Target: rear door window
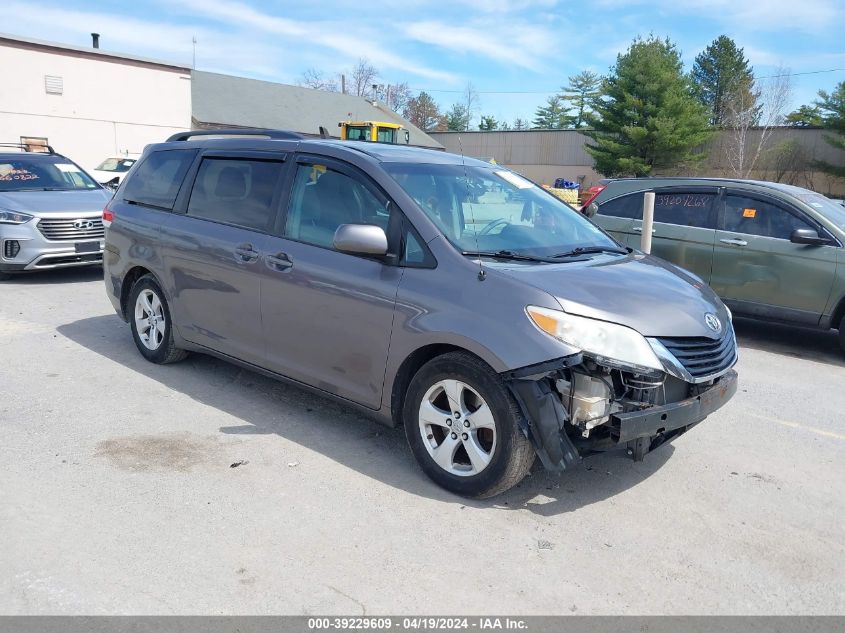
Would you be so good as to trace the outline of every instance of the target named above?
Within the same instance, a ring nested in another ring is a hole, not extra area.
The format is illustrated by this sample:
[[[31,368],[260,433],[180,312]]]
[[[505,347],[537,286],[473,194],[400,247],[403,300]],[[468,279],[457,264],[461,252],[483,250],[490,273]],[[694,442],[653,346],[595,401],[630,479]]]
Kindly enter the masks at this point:
[[[123,194],[124,200],[168,210],[172,209],[183,180],[196,154],[196,150],[164,150],[151,153],[138,167],[126,184]]]
[[[803,228],[814,229],[809,223],[778,205],[759,199],[729,194],[726,198],[725,221],[724,231],[781,239],[789,240],[794,230]]]
[[[677,191],[665,192],[657,191],[655,197],[654,222],[698,228],[716,229],[716,216],[714,207],[715,193],[693,192],[681,192]]]
[[[279,161],[241,159],[205,158],[200,165],[187,208],[187,215],[218,222],[266,232],[275,220],[274,196],[282,173],[283,163]]]

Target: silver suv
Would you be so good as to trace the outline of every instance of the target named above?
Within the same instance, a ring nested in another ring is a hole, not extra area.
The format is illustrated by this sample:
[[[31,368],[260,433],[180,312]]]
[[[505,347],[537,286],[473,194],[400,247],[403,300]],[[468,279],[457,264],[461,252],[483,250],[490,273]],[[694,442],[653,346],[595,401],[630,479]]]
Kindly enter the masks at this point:
[[[215,129],[215,137],[196,141],[189,132],[148,147],[102,214],[106,223],[105,286],[116,312],[129,323],[136,348],[150,363],[173,363],[192,351],[212,354],[336,398],[391,425],[403,425],[411,450],[427,475],[446,489],[467,496],[490,496],[516,485],[527,473],[537,455],[547,469],[564,470],[595,451],[623,449],[635,460],[694,426],[729,400],[736,390],[736,345],[729,311],[702,280],[664,261],[627,249],[579,213],[539,187],[508,169],[448,153],[374,143],[305,139],[291,133],[265,131],[252,138],[218,138],[226,133]]]
[[[104,231],[102,223],[102,211],[111,196],[74,162],[47,147],[48,152],[27,152],[25,146],[10,145],[20,151],[0,151],[0,279],[8,278],[11,273],[102,263]],[[0,150],[11,146],[5,143]]]

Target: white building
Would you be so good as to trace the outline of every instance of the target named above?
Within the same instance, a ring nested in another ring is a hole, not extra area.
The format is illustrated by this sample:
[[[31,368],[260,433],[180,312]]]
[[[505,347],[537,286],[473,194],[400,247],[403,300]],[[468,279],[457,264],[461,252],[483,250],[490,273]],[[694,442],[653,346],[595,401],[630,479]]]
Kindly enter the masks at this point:
[[[94,169],[105,157],[140,153],[146,144],[163,140],[173,133],[191,128],[191,84],[190,69],[176,64],[103,51],[98,48],[85,48],[0,34],[0,67],[3,71],[0,86],[0,143],[19,143],[34,139],[42,140],[86,169]]]

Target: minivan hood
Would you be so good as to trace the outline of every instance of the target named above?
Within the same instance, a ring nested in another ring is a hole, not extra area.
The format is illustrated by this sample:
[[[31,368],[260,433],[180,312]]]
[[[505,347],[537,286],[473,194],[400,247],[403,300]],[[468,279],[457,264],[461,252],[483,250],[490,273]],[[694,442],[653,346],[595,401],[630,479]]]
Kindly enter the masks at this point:
[[[499,272],[520,280],[552,295],[567,313],[618,323],[633,328],[645,336],[656,337],[702,337],[717,338],[717,334],[706,325],[704,318],[707,313],[716,314],[725,328],[730,324],[727,309],[709,287],[694,275],[658,258],[637,253],[624,256],[602,255],[587,260],[556,264],[526,264],[506,263],[484,264]]]
[[[105,205],[111,198],[111,193],[100,188],[90,190],[58,191],[34,191],[0,192],[0,208],[30,214],[37,217],[101,213]]]

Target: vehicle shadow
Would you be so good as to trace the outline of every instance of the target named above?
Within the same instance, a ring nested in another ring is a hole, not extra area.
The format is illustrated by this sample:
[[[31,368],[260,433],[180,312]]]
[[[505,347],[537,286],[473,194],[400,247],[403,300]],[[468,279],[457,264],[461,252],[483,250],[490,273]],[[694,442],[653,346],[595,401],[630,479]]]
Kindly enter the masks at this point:
[[[44,285],[74,283],[78,282],[103,281],[103,268],[99,265],[73,267],[12,274],[9,279],[0,281],[0,288],[4,285]]]
[[[62,335],[111,361],[158,381],[204,405],[217,409],[242,420],[243,424],[221,427],[219,432],[226,435],[273,434],[317,452],[350,469],[409,493],[447,503],[480,508],[523,509],[545,516],[571,512],[612,497],[638,484],[656,472],[674,451],[671,445],[661,447],[647,456],[645,462],[633,463],[622,453],[596,455],[560,475],[544,472],[538,461],[532,474],[511,491],[488,500],[467,500],[444,491],[428,480],[415,463],[401,428],[388,428],[368,418],[352,408],[318,396],[305,389],[269,378],[206,355],[194,354],[181,363],[163,366],[148,363],[137,353],[128,327],[117,316],[105,315],[80,320],[60,326],[58,330]]]
[[[740,348],[749,348],[807,360],[817,361],[845,367],[845,353],[840,348],[837,331],[828,331],[759,321],[737,317],[734,322],[734,326]]]

